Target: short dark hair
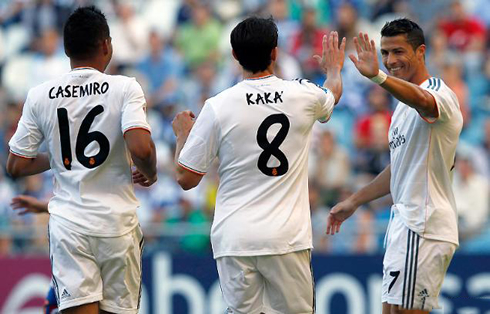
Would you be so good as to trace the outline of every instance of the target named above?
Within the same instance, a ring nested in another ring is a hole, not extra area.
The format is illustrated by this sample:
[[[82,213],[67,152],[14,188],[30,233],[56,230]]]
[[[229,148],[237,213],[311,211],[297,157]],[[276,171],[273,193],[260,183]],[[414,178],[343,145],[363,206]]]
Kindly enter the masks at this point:
[[[105,15],[98,9],[94,6],[90,6],[86,7],[80,7],[72,13],[65,24],[63,33],[65,53],[70,58],[82,60],[94,57],[97,51],[100,42],[110,37],[110,32]]]
[[[401,18],[386,23],[383,27],[381,31],[381,36],[384,37],[394,37],[394,36],[406,34],[408,42],[412,47],[415,50],[421,45],[425,44],[425,39],[423,31],[418,24],[406,18]]]
[[[238,24],[233,30],[231,34],[231,45],[240,64],[245,70],[255,73],[265,70],[271,63],[271,53],[274,48],[277,47],[278,35],[278,29],[272,17],[267,18],[253,17],[249,17]]]

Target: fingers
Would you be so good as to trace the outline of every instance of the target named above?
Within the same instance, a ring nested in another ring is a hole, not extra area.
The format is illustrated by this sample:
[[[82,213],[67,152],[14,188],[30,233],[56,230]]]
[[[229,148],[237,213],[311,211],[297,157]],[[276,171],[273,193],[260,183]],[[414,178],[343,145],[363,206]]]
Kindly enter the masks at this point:
[[[367,50],[366,47],[364,37],[364,35],[361,31],[358,35],[358,40],[362,51],[366,51]]]
[[[23,216],[29,213],[30,212],[32,212],[28,209],[24,209],[26,210],[23,210],[19,212],[18,211],[18,215]]]
[[[340,47],[340,49],[339,50],[343,53],[345,51],[346,41],[346,37],[343,37]]]
[[[330,213],[327,219],[327,223],[326,234],[329,235],[334,235],[340,231],[340,226],[342,223],[343,222],[338,220],[332,215],[334,214]]]
[[[358,65],[358,61],[356,57],[352,54],[350,54],[349,57],[352,62],[353,62],[357,69]]]
[[[332,47],[334,51],[338,51],[339,43],[338,33],[337,32],[333,32],[333,47]]]
[[[328,45],[326,50],[329,51],[333,50],[334,48],[333,49],[333,44],[334,40],[335,32],[331,31],[328,40]],[[323,52],[326,53],[326,51]]]
[[[327,35],[324,35],[322,41],[322,58],[324,59],[326,55],[328,47],[327,48],[328,39]]]
[[[359,39],[356,37],[354,37],[353,40],[357,53],[358,57],[362,52],[362,49],[360,43],[359,44]]]
[[[365,34],[364,35],[364,40],[366,48],[366,50],[371,51],[372,51],[371,42],[367,33]]]
[[[194,119],[195,117],[194,113],[192,111],[188,110],[186,110],[185,113],[189,116]]]
[[[144,175],[140,174],[138,175],[133,175],[133,183],[137,184],[141,184],[147,181],[147,179]]]
[[[376,52],[376,46],[374,40],[371,40],[370,43],[371,43],[371,47],[372,51]]]

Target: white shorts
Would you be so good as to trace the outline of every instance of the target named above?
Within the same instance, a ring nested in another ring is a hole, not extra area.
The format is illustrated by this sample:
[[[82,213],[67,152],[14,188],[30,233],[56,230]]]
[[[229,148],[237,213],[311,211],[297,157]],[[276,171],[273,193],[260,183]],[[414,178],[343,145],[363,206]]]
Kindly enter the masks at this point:
[[[282,255],[252,256],[229,256],[221,257],[216,260],[223,296],[228,308],[226,313],[235,314],[257,314],[261,313],[274,314],[309,314],[315,312],[314,288],[313,274],[311,268],[311,250],[303,250]]]
[[[394,305],[398,305],[403,309],[408,309],[428,311],[440,308],[438,304],[438,297],[446,272],[457,246],[452,243],[422,238],[416,233],[410,230],[402,221],[399,214],[395,214],[387,232],[387,245],[383,263],[382,302]]]
[[[69,308],[99,301],[100,309],[108,312],[130,314],[138,312],[141,289],[141,258],[144,240],[141,228],[138,226],[128,233],[119,237],[95,237],[77,233],[61,224],[51,216],[49,222],[49,241],[53,280],[59,311]]]

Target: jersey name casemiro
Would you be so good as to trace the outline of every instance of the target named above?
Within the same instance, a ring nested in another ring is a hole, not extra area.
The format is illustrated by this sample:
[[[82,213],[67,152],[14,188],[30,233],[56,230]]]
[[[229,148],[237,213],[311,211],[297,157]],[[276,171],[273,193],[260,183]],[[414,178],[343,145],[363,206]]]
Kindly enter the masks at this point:
[[[45,140],[54,177],[54,195],[48,204],[51,217],[80,233],[96,236],[119,236],[132,230],[138,223],[135,211],[139,204],[134,194],[131,171],[131,158],[123,137],[125,132],[134,128],[141,128],[151,131],[146,119],[145,108],[146,104],[142,89],[134,78],[107,75],[91,68],[78,68],[55,80],[44,83],[30,90],[28,94],[17,130],[9,143],[11,153],[28,158],[36,157],[40,144]]]
[[[389,131],[389,144],[391,155],[391,177],[390,188],[394,203],[404,223],[413,231],[425,238],[450,242],[458,245],[457,210],[452,188],[452,170],[454,165],[456,148],[463,123],[463,120],[458,101],[453,91],[440,78],[430,78],[420,85],[435,98],[440,117],[435,119],[423,117],[414,109],[400,102],[395,109]]]
[[[211,235],[214,257],[229,256],[250,256],[280,254],[311,248],[312,242],[307,177],[307,165],[312,125],[317,120],[326,121],[330,118],[335,102],[332,93],[306,80],[285,81],[272,75],[262,78],[245,80],[207,100],[193,127],[179,158],[179,162],[182,167],[200,174],[206,173],[214,158],[218,156],[220,181]]]

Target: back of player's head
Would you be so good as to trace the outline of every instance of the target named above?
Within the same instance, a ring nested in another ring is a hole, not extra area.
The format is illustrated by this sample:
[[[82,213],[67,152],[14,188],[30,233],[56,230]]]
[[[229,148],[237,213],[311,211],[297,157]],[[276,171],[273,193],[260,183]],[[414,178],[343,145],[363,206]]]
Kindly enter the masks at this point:
[[[66,55],[70,58],[81,60],[89,59],[95,56],[102,41],[110,37],[109,29],[105,15],[93,5],[88,7],[81,7],[75,10],[68,19],[64,27],[64,31],[63,35],[64,39],[64,46]]]
[[[383,27],[381,31],[381,37],[392,37],[400,35],[407,35],[407,41],[412,47],[415,50],[421,45],[425,44],[425,39],[423,31],[418,24],[406,18],[401,18],[386,23]]]
[[[255,73],[266,70],[272,61],[271,54],[272,50],[277,47],[278,35],[278,29],[272,18],[249,17],[237,25],[233,30],[231,34],[231,44],[236,57],[242,67],[246,70]]]

